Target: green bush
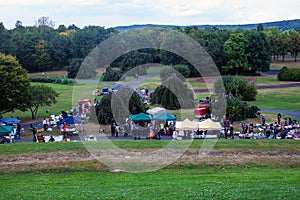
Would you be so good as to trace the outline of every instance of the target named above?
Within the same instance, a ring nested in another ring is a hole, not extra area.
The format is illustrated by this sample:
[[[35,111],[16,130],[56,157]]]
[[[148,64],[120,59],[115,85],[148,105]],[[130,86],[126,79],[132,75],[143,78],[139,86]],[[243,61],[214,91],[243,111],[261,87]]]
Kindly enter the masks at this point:
[[[68,79],[65,79],[65,78],[61,80],[61,83],[64,84],[68,84],[69,83]]]
[[[230,93],[235,97],[239,97],[244,101],[254,101],[257,94],[257,90],[256,87],[254,83],[249,83],[244,77],[236,76],[223,76],[221,81],[221,79],[220,79],[215,82],[214,87],[216,93],[224,93],[228,95]],[[224,87],[221,85],[224,84]],[[225,90],[225,91],[222,90],[226,89]]]
[[[186,78],[188,78],[190,75],[190,70],[188,66],[186,65],[173,65],[172,68],[178,71],[180,74]]]
[[[174,66],[169,66],[171,67],[166,67],[161,70],[160,72],[160,76],[161,80],[165,80],[173,74],[175,74],[177,77],[178,78],[183,82],[187,81],[186,80],[184,76],[178,71],[175,68],[174,70]],[[180,66],[178,65],[177,65],[175,66]]]
[[[278,80],[283,81],[300,81],[300,68],[288,68],[285,66],[279,70],[277,77]]]
[[[245,102],[242,101],[238,98],[229,98],[228,96],[227,101],[226,114],[227,118],[237,121],[244,120],[248,118],[256,118],[259,110],[261,110],[256,106],[250,106]]]

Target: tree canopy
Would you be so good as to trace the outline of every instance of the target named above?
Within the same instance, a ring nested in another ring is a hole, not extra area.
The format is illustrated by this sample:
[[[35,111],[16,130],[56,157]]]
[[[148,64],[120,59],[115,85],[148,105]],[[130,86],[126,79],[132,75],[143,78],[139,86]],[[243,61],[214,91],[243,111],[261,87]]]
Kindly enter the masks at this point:
[[[29,108],[32,114],[32,119],[35,119],[37,113],[40,106],[49,106],[56,103],[57,101],[56,99],[59,95],[53,88],[45,85],[33,85],[35,86],[30,86],[29,90],[30,96],[30,101]]]
[[[117,123],[124,123],[126,118],[129,117],[129,114],[137,114],[141,112],[145,112],[146,110],[145,105],[142,103],[141,98],[133,89],[128,87],[123,87],[125,88],[121,88],[116,92],[105,95],[101,100],[98,106],[95,107],[96,113],[97,118],[100,124],[108,124],[114,118]]]
[[[1,96],[0,103],[0,116],[4,113],[9,112],[16,110],[26,111],[27,110],[30,98],[29,97],[29,90],[28,92],[29,81],[28,76],[26,71],[13,56],[7,55],[0,53],[0,86],[1,84],[0,91]]]

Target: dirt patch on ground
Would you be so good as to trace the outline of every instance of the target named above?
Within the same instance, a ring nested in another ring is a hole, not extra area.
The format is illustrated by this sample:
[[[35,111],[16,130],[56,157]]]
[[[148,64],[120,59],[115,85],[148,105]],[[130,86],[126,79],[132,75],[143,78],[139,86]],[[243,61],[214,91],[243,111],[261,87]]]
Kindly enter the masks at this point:
[[[261,165],[270,165],[274,166],[278,165],[287,167],[291,166],[296,167],[300,167],[300,151],[267,151],[245,150],[239,151],[225,150],[213,150],[209,152],[199,152],[199,150],[188,150],[173,163],[174,165],[189,164],[202,165],[214,167],[227,166],[233,166],[237,167],[246,165],[250,163],[255,163]],[[82,151],[84,152],[62,152],[44,153],[24,154],[9,156],[0,156],[0,171],[4,172],[21,171],[40,169],[71,168],[70,169],[78,168],[83,169],[101,169],[107,170],[107,167],[96,159],[95,156],[102,156],[98,153],[93,153]],[[150,153],[154,150],[135,150],[131,153],[136,154],[137,153],[141,155]],[[109,155],[117,162],[122,160],[113,152],[109,152]],[[165,160],[168,156],[163,155],[155,157],[159,162]],[[176,154],[176,150],[170,150],[170,155],[174,153]],[[146,162],[146,160],[143,161],[143,155],[139,161]]]

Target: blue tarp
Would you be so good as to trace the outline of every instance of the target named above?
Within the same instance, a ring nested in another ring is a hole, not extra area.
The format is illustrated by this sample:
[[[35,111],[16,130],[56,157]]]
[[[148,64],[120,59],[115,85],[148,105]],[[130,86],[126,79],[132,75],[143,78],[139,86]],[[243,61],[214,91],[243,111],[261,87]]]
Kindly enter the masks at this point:
[[[125,85],[122,84],[117,84],[111,89],[114,90],[118,90]]]
[[[63,119],[62,122],[62,123],[66,122],[66,124],[80,124],[82,121],[80,117],[68,116],[68,117]]]
[[[2,118],[1,121],[2,122],[6,124],[14,124],[21,123],[21,120],[20,120],[16,118]]]

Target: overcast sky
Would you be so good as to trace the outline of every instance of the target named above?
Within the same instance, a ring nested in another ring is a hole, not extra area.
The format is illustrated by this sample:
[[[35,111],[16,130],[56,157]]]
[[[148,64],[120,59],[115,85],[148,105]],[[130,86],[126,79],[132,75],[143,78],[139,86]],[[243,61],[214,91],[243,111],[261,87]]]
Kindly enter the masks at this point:
[[[214,24],[235,24],[258,23],[283,20],[296,19],[300,19],[300,0],[294,0],[277,1],[271,0],[205,0],[115,0],[20,0],[0,0],[0,22],[3,22],[6,28],[10,29],[14,28],[16,20],[20,20],[24,26],[30,26],[34,25],[38,18],[43,16],[48,17],[55,22],[56,27],[61,24],[68,25],[74,24],[80,27],[91,25],[98,25],[107,27],[113,27],[122,25],[143,24],[189,25]]]

